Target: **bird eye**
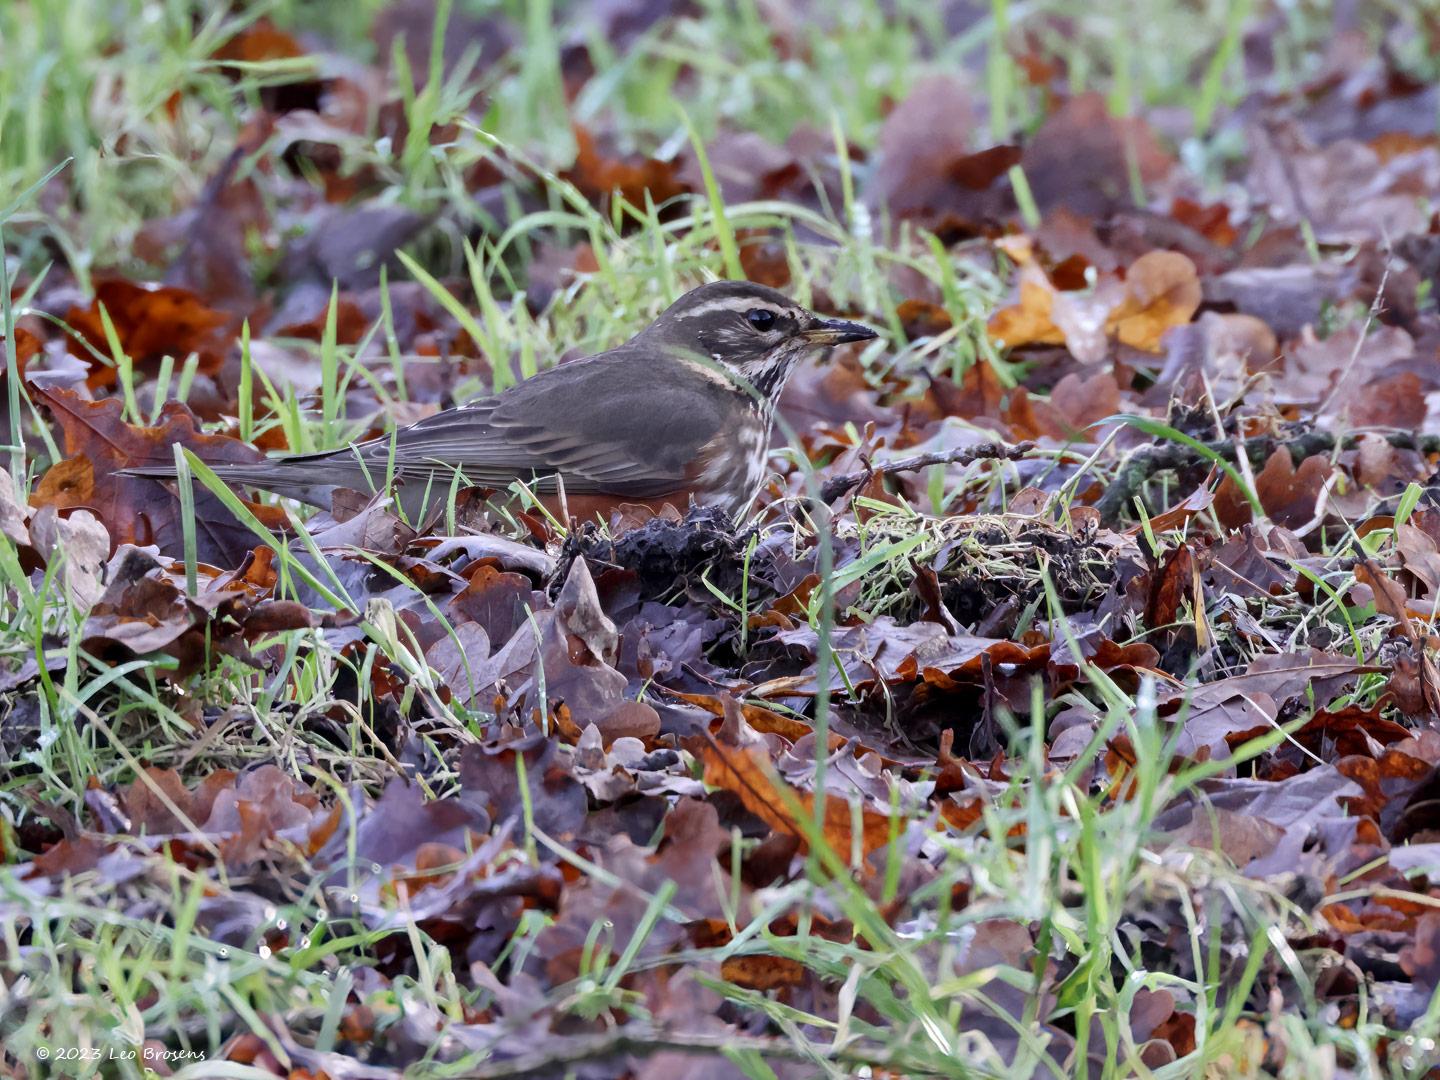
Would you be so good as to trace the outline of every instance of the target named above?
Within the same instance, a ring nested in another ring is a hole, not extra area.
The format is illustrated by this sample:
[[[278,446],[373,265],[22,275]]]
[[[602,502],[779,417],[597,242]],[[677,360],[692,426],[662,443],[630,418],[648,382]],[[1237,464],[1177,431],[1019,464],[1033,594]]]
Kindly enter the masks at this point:
[[[746,314],[746,318],[755,329],[761,332],[766,332],[774,328],[777,317],[773,311],[758,308],[749,310]]]

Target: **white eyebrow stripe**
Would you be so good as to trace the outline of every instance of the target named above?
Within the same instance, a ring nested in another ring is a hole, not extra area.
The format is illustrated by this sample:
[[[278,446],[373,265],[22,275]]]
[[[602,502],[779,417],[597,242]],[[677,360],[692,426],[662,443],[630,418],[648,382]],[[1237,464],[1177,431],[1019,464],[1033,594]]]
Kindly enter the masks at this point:
[[[676,318],[689,318],[701,316],[717,311],[732,311],[738,314],[758,308],[770,311],[778,315],[788,315],[793,313],[795,309],[782,306],[766,300],[757,298],[753,299],[731,297],[713,300],[676,313]]]

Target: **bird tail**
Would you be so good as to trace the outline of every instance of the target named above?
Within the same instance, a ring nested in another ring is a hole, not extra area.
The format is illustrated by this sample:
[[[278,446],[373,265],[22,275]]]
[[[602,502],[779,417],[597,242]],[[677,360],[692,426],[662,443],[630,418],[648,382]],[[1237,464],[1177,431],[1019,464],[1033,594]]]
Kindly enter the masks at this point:
[[[212,464],[208,466],[218,478],[228,484],[254,486],[321,507],[328,506],[335,483],[297,470],[302,475],[286,476],[287,470],[276,468],[273,464],[257,463],[256,465]],[[173,480],[178,476],[174,465],[157,465],[131,467],[115,471],[117,475],[158,481]]]
[[[149,466],[133,467],[116,470],[116,475],[157,480],[173,479],[178,475],[175,466],[158,466]]]
[[[231,483],[267,483],[274,480],[274,471],[260,467],[255,467],[219,464],[209,464],[209,468],[221,479]],[[158,465],[133,466],[117,470],[116,475],[161,481],[177,478],[177,468],[173,465]]]

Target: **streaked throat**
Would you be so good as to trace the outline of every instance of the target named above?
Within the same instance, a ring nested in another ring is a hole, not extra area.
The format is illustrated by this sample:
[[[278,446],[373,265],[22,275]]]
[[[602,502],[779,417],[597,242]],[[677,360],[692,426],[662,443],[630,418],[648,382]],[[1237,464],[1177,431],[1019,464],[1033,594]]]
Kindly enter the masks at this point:
[[[744,365],[741,372],[761,400],[762,407],[767,413],[772,411],[797,362],[804,353],[805,349],[787,349],[776,351],[757,361]]]

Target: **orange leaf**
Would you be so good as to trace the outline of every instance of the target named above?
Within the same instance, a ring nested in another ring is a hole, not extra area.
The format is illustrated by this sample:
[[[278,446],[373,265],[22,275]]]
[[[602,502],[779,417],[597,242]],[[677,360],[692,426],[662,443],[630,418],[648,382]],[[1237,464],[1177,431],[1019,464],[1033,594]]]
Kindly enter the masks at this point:
[[[100,354],[108,357],[111,351],[100,310],[103,305],[122,349],[137,365],[154,365],[166,354],[181,360],[193,352],[199,355],[201,373],[212,374],[220,368],[224,353],[236,330],[234,318],[209,307],[194,292],[174,286],[147,287],[118,279],[97,283],[94,302],[87,308],[71,307],[66,319],[71,327]],[[118,369],[100,364],[94,368],[88,381],[92,388],[115,384]],[[82,360],[92,360],[88,349],[74,341],[69,351]]]
[[[806,969],[797,961],[787,958],[770,955],[749,955],[729,958],[722,963],[721,976],[724,980],[745,988],[760,991],[768,991],[801,984]]]
[[[1081,363],[1095,363],[1104,358],[1107,337],[1141,350],[1159,351],[1161,337],[1172,327],[1188,323],[1200,306],[1202,293],[1196,266],[1186,255],[1168,251],[1151,251],[1135,261],[1122,282],[1113,274],[1100,275],[1091,290],[1063,292],[1035,261],[1024,264],[1019,273],[1019,302],[994,313],[986,329],[991,337],[1011,348],[1029,345],[1065,345]]]
[[[55,416],[63,432],[67,460],[57,463],[42,477],[30,501],[38,507],[92,507],[106,524],[114,543],[156,544],[163,553],[177,558],[185,553],[178,498],[167,486],[156,481],[118,475],[118,470],[138,464],[172,464],[174,444],[185,446],[207,461],[246,465],[263,459],[259,452],[233,438],[199,432],[192,414],[182,404],[167,403],[156,427],[141,427],[124,422],[119,400],[88,402],[69,390],[36,391],[42,404]],[[255,537],[248,528],[236,521],[215,496],[196,485],[197,555],[202,562],[225,567],[235,566],[254,547]],[[288,519],[281,509],[249,503],[250,510],[270,529],[284,529]]]
[[[1160,352],[1160,340],[1167,330],[1189,322],[1199,308],[1202,298],[1202,290],[1195,264],[1182,253],[1169,251],[1152,251],[1142,256],[1130,267],[1125,280],[1127,294],[1120,306],[1112,311],[1107,321],[1107,331],[1124,344],[1151,352]]]
[[[745,808],[776,829],[798,837],[804,851],[808,846],[804,830],[790,809],[797,804],[803,814],[814,815],[814,794],[797,790],[777,774],[767,755],[765,743],[744,719],[734,699],[725,698],[726,720],[717,736],[702,743],[698,752],[704,766],[704,782],[709,786],[722,788],[737,794]],[[850,803],[831,795],[825,802],[823,836],[840,859],[848,860],[856,839]],[[861,827],[858,841],[865,856],[889,842],[891,822],[887,816],[862,808],[860,814]]]
[[[1032,264],[1022,269],[1018,304],[999,310],[991,317],[987,329],[990,336],[1011,348],[1035,344],[1065,344],[1065,336],[1052,319],[1054,291],[1042,272]]]

